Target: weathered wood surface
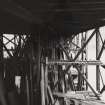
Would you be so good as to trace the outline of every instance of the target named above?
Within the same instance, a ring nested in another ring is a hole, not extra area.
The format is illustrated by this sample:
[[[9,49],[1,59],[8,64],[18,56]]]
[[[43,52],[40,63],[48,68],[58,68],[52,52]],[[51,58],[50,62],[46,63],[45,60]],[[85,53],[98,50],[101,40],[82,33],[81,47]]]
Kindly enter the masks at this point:
[[[76,105],[80,105],[78,104],[83,105],[105,105],[105,102],[101,101],[103,100],[97,100],[97,99],[92,92],[82,91],[83,92],[76,91],[78,92],[74,92],[62,93],[54,93],[54,95],[58,97],[67,99],[68,100],[73,100],[74,101]]]

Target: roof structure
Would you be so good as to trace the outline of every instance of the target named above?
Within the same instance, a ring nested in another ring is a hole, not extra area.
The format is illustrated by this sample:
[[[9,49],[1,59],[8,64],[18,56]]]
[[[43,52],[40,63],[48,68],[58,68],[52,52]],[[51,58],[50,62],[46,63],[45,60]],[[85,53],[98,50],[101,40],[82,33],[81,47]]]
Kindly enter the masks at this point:
[[[49,28],[49,27],[59,33],[64,33],[69,35],[72,34],[81,32],[90,29],[98,27],[105,25],[105,1],[103,0],[1,0],[0,3],[0,22],[1,32],[10,32],[8,33],[17,32],[23,32],[23,33],[32,31],[30,30],[34,25],[34,30],[37,30],[36,26],[37,27],[41,29],[48,30]]]

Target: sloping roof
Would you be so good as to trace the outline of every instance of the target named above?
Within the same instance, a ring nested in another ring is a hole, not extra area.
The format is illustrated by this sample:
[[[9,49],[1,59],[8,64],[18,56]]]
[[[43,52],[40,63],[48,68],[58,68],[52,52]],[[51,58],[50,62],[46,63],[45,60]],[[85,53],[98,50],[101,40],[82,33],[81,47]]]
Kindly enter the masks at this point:
[[[105,1],[103,0],[0,0],[0,6],[2,17],[3,19],[0,18],[0,23],[2,23],[3,29],[6,30],[5,25],[7,22],[9,26],[8,28],[8,32],[10,27],[10,31],[13,29],[14,23],[13,26],[9,24],[13,23],[12,22],[17,24],[16,30],[21,32],[23,29],[23,32],[27,32],[31,24],[32,25],[37,26],[37,25],[47,29],[49,27],[53,28],[56,32],[64,33],[69,34],[78,33],[82,31],[86,31],[86,30],[101,26],[105,25]],[[22,28],[17,28],[20,26]],[[8,17],[7,15],[8,13]],[[5,21],[6,19],[6,23]]]

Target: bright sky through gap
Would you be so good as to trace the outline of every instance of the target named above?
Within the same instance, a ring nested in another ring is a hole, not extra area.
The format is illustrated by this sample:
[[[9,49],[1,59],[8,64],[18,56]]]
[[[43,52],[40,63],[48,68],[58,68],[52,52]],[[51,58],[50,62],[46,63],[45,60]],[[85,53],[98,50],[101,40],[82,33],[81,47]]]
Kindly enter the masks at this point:
[[[88,48],[88,60],[91,59],[96,59],[96,35],[94,35],[94,36],[90,42],[89,41]],[[96,66],[88,66],[88,80],[89,82],[96,91]],[[100,30],[100,31],[103,41],[105,40],[105,27],[101,27]],[[105,68],[104,70],[101,66],[100,68],[101,74],[105,85]],[[104,49],[101,59],[101,60],[105,65],[105,51]],[[88,38],[90,36],[93,31],[94,30],[92,30],[88,32]],[[100,86],[101,90],[103,86],[102,84],[102,80],[100,80],[100,82],[101,88]],[[105,102],[105,94],[102,98],[104,99]],[[102,45],[102,43],[100,43],[100,48]]]

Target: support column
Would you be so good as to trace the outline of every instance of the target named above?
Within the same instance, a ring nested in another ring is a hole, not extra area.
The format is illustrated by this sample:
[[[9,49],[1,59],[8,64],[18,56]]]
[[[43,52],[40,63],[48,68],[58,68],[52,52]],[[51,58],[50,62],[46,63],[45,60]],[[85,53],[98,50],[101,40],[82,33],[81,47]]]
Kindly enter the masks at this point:
[[[100,60],[98,58],[98,56],[100,52],[100,42],[99,29],[97,29],[96,32],[96,60]],[[96,67],[96,90],[99,91],[100,91],[100,69],[98,64]]]
[[[82,33],[81,43],[81,47],[83,47],[84,43],[84,33]],[[84,85],[84,81],[82,77],[80,75],[81,80],[80,78],[81,83],[80,81],[81,85],[81,89],[80,89],[81,91]],[[81,53],[81,59],[83,62],[84,59],[84,55],[85,47],[84,49]],[[84,65],[82,65],[81,68],[81,72],[84,76]]]
[[[41,55],[41,51],[40,38],[40,33],[38,36],[38,77],[37,82],[38,86],[40,82],[40,63]]]
[[[40,83],[41,87],[41,105],[45,105],[45,78],[44,71],[43,64],[41,64],[41,85]]]
[[[86,46],[85,51],[85,59],[87,62],[88,58],[88,46]],[[85,74],[87,81],[88,79],[88,65],[86,65],[85,68]],[[85,43],[87,40],[87,32],[85,32]],[[88,84],[86,82],[86,90],[88,90]]]
[[[0,62],[3,60],[3,35],[1,33],[0,38]],[[3,77],[4,76],[3,63],[0,63],[0,75]]]

